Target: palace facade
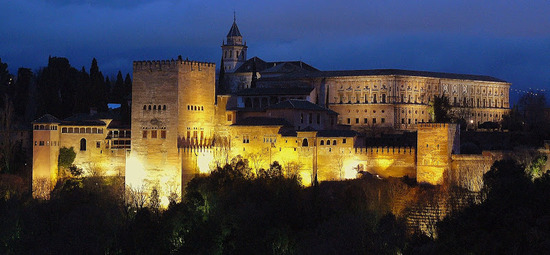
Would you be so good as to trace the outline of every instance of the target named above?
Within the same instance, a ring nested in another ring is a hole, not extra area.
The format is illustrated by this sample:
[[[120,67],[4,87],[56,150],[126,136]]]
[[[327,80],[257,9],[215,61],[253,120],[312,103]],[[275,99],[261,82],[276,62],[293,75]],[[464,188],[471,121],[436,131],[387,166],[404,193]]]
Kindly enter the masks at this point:
[[[322,71],[300,61],[266,62],[256,57],[246,60],[247,48],[235,21],[222,46],[223,70],[225,74],[217,81],[215,64],[178,59],[161,61],[134,61],[133,66],[133,77],[130,127],[118,125],[115,117],[103,116],[78,116],[63,120],[46,115],[33,122],[33,195],[45,198],[59,177],[58,160],[60,147],[72,147],[77,153],[75,165],[89,174],[113,175],[124,176],[127,187],[147,192],[157,189],[163,203],[168,204],[168,197],[181,196],[186,182],[198,174],[207,174],[215,167],[228,163],[232,158],[240,155],[248,160],[254,171],[269,167],[270,162],[279,161],[287,174],[298,174],[305,185],[318,181],[355,178],[359,172],[367,172],[384,177],[398,177],[407,176],[421,182],[436,184],[451,181],[474,190],[479,188],[479,181],[492,162],[500,156],[496,153],[486,152],[479,155],[460,155],[459,127],[455,124],[431,123],[430,103],[434,96],[448,96],[453,106],[452,111],[463,116],[471,129],[486,121],[499,122],[509,109],[509,82],[486,76],[398,70]],[[358,133],[365,129],[384,129],[394,133],[417,131],[415,142],[410,144],[381,144],[374,146],[369,143],[370,137]],[[469,171],[466,179],[464,171]]]

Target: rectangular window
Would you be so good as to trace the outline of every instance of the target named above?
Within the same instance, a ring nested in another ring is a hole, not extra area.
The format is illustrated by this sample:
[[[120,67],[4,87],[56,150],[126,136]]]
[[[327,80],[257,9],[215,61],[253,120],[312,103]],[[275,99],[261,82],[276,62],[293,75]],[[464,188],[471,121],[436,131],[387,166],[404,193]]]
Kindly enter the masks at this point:
[[[403,117],[401,120],[401,124],[405,124],[405,121]]]
[[[249,143],[250,142],[249,137],[248,135],[243,135],[243,143]]]
[[[44,146],[44,141],[39,141],[39,146]]]
[[[381,118],[381,123],[385,123],[385,118]]]
[[[320,124],[321,120],[320,122],[321,117],[320,114],[317,114],[317,124]]]
[[[346,139],[344,138],[342,141],[343,145],[344,144],[346,143]]]
[[[151,138],[157,138],[157,130],[152,130],[151,133]]]
[[[166,138],[166,130],[161,130],[161,138],[164,139]]]
[[[359,118],[356,118],[355,121],[356,124],[360,123],[359,122]]]
[[[147,135],[147,130],[143,130],[143,136],[142,136],[145,140],[147,138],[148,134]]]
[[[351,119],[349,118],[347,118],[347,124],[351,124]]]
[[[367,124],[368,122],[368,118],[364,118],[364,124]]]
[[[411,119],[408,119],[408,124],[411,124]]]
[[[373,118],[373,119],[372,123],[375,124],[376,124],[376,118]]]
[[[233,115],[229,114],[227,116],[227,121],[232,121],[232,116]]]
[[[96,141],[96,148],[100,148],[101,146],[101,142],[100,141]]]

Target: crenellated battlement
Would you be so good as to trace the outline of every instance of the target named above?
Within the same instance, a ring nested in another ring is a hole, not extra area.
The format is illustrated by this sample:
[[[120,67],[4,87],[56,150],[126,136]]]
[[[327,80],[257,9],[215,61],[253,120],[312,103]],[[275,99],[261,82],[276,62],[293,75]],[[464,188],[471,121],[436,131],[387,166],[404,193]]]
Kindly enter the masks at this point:
[[[164,70],[174,70],[180,67],[191,67],[191,70],[195,70],[200,71],[204,68],[211,68],[215,69],[215,63],[195,61],[179,59],[175,60],[173,59],[171,60],[135,61],[133,63],[133,67],[134,71],[146,70],[150,71],[157,70],[157,71]]]
[[[416,125],[418,126],[416,127],[421,128],[447,128],[449,125],[449,123],[420,123]]]
[[[355,154],[371,154],[390,155],[404,155],[411,154],[411,155],[416,153],[416,149],[412,147],[389,147],[386,146],[382,147],[371,147],[359,148],[355,148]]]

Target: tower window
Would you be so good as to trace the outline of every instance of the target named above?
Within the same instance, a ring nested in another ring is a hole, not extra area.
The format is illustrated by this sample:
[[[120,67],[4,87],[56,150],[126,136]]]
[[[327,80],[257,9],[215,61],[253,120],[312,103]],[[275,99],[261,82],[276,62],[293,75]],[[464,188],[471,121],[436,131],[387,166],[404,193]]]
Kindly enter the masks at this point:
[[[157,138],[157,130],[152,130],[151,133],[151,138]]]

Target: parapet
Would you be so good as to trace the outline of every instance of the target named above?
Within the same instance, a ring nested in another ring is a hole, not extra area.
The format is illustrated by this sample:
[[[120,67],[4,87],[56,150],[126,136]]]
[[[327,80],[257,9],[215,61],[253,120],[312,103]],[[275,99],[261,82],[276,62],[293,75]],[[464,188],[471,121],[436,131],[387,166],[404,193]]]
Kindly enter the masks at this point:
[[[371,147],[359,148],[355,148],[355,153],[358,154],[378,154],[382,155],[399,154],[403,155],[406,154],[415,154],[416,150],[415,148],[411,147],[389,147],[386,146],[382,147]]]
[[[204,68],[205,69],[211,68],[215,69],[215,63],[194,61],[188,60],[179,59],[175,60],[173,59],[171,60],[164,60],[142,61],[133,61],[133,67],[134,71],[146,70],[149,71],[174,70],[178,69],[180,67],[189,67],[193,71],[200,71]]]

